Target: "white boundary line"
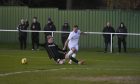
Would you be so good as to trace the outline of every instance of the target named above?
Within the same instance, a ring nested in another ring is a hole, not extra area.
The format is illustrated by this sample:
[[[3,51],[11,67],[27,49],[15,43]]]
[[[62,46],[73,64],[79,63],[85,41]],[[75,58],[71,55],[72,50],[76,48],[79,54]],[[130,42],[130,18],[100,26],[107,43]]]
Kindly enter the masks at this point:
[[[66,70],[71,70],[76,69],[83,70],[81,69],[86,70],[90,68],[60,68],[58,69],[54,69],[42,70],[37,70],[25,71],[12,72],[0,74],[0,78],[1,77],[12,75],[20,74],[25,73],[38,72],[42,72],[53,71]]]
[[[36,70],[24,71],[12,72],[0,74],[0,77],[4,77],[12,75],[20,74],[25,73],[29,73],[42,72],[54,71],[65,70],[73,70],[73,69],[77,70],[75,69],[80,70],[90,70],[94,68],[60,68],[58,69],[54,69],[40,70]],[[114,70],[121,71],[119,70],[127,71],[125,70],[129,71],[133,71],[131,70],[136,71],[140,71],[136,69],[103,69],[108,71],[112,70]],[[103,70],[101,69],[95,69],[98,70]]]

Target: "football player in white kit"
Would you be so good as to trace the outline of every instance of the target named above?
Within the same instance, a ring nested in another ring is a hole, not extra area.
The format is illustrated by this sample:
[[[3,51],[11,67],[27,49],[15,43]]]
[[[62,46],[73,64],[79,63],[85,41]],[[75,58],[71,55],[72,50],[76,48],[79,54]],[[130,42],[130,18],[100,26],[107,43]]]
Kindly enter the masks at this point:
[[[65,50],[68,44],[69,50],[69,51],[66,56],[68,57],[72,56],[74,59],[76,56],[77,51],[78,53],[79,46],[80,45],[78,45],[81,32],[78,28],[78,26],[76,25],[74,25],[73,30],[74,31],[70,32],[69,36],[65,43],[63,50]],[[72,64],[72,60],[68,60],[70,61],[67,63]]]

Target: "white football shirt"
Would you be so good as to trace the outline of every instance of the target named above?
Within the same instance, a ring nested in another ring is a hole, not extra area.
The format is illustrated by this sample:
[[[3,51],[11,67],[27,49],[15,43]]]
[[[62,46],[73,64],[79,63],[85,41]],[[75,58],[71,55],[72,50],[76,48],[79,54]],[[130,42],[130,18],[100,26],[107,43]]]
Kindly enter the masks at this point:
[[[81,31],[79,30],[76,32],[72,31],[69,35],[68,39],[69,41],[68,45],[70,49],[74,47],[78,46],[78,44],[80,36]]]

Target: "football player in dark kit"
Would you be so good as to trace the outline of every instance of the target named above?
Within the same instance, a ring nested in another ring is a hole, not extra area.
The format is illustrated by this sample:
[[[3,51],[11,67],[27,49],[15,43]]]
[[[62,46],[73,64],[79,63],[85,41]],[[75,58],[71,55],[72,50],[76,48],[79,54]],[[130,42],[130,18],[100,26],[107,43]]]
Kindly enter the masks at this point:
[[[107,52],[108,45],[111,44],[111,35],[109,34],[103,34],[105,46],[104,54],[105,53]],[[104,26],[103,33],[115,33],[115,31],[113,27],[111,26],[109,22],[107,22],[107,26],[105,28]],[[113,34],[113,36],[114,36],[114,35]]]
[[[27,32],[21,31],[23,30],[27,30],[27,29],[29,25],[26,20],[25,22],[24,19],[21,19],[21,23],[19,24],[17,28],[19,32],[19,36],[20,48],[21,50],[26,49],[26,45],[27,37]]]
[[[84,61],[79,61],[71,56],[67,56],[66,53],[66,51],[61,49],[55,44],[52,36],[48,36],[47,39],[46,43],[44,44],[40,44],[40,46],[43,46],[46,50],[50,59],[52,59],[53,58],[56,63],[59,64],[64,64],[65,63],[65,59],[70,59],[77,64],[84,64]]]
[[[121,42],[122,44],[123,42],[124,52],[126,52],[126,39],[127,35],[118,34],[117,36],[118,38],[118,51],[120,54],[121,50]],[[117,28],[116,33],[127,33],[127,29],[125,25],[123,24],[125,23],[120,23],[120,26]]]
[[[33,32],[31,33],[32,43],[32,50],[36,50],[35,49],[39,50],[39,32]],[[33,23],[31,25],[31,30],[36,31],[40,31],[41,29],[40,24],[37,20],[37,17],[33,17]],[[36,49],[35,47],[36,45]]]

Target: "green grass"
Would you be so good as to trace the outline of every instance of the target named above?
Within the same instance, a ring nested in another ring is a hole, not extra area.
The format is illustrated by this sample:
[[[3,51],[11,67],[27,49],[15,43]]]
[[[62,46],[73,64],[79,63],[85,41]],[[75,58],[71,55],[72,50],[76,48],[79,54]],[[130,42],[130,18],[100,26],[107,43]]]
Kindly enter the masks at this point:
[[[131,52],[118,54],[116,53],[111,54],[111,53],[95,52],[94,49],[86,49],[80,50],[77,56],[78,59],[84,59],[86,63],[85,65],[77,65],[73,63],[72,65],[67,64],[67,63],[63,65],[59,65],[55,64],[53,60],[49,60],[47,54],[45,50],[35,51],[27,50],[23,51],[19,50],[4,49],[0,49],[0,84],[140,84],[140,53],[133,53]],[[20,59],[25,57],[28,59],[28,64],[24,65],[20,64]],[[23,73],[19,73],[13,74],[14,72],[21,72]],[[11,74],[5,75],[3,75],[7,73],[13,73]],[[39,70],[37,71],[34,70]],[[25,71],[30,71],[28,72]]]

